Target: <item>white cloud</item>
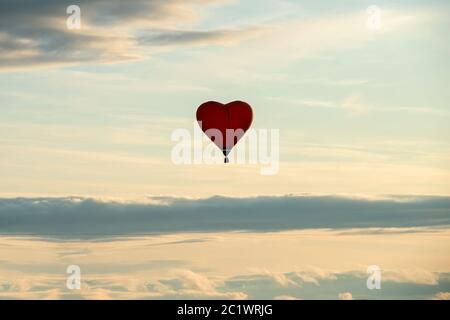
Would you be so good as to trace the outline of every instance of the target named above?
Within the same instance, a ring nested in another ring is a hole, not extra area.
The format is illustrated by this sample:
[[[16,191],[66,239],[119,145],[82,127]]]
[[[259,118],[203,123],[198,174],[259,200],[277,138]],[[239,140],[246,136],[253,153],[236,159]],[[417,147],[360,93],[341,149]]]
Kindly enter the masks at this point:
[[[282,97],[268,97],[268,100],[289,105],[305,108],[320,108],[341,110],[352,116],[363,116],[372,113],[391,113],[395,112],[428,114],[442,116],[449,116],[450,114],[448,110],[429,107],[419,107],[397,106],[390,107],[388,106],[379,106],[371,105],[365,101],[362,95],[357,93],[352,93],[343,99],[334,101],[317,99],[297,99]]]
[[[439,292],[434,295],[432,299],[435,300],[450,300],[450,292]]]
[[[348,292],[342,292],[344,293],[339,293],[338,297],[339,297],[340,300],[353,300],[353,298],[352,293]]]
[[[165,297],[185,297],[209,299],[213,298],[218,299],[246,299],[248,295],[240,291],[226,290],[218,288],[223,284],[220,280],[210,278],[204,275],[188,269],[175,269],[170,271],[168,277],[149,282],[150,286],[149,291],[156,297],[162,298]]]
[[[281,296],[276,296],[272,299],[277,300],[299,300],[299,298],[293,296],[285,295],[279,295]]]
[[[382,270],[382,277],[383,281],[387,281],[403,283],[412,283],[428,285],[434,285],[438,284],[439,280],[439,275],[435,272],[431,272],[427,270],[419,269],[398,269],[394,270]]]

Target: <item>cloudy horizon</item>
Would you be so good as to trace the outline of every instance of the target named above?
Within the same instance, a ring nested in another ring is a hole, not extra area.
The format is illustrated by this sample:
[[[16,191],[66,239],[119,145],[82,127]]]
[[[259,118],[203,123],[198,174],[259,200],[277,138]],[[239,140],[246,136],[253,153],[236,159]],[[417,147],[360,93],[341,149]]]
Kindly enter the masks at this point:
[[[237,198],[219,196],[203,199],[194,199],[170,197],[149,197],[146,202],[122,202],[80,197],[56,198],[22,198],[0,199],[0,234],[33,234],[43,236],[88,237],[102,237],[141,234],[157,234],[187,232],[219,232],[228,231],[267,232],[308,229],[314,229],[391,228],[438,227],[447,228],[450,224],[450,197],[428,196],[424,197],[392,196],[384,198],[364,198],[325,196],[290,195],[273,197],[268,196]]]

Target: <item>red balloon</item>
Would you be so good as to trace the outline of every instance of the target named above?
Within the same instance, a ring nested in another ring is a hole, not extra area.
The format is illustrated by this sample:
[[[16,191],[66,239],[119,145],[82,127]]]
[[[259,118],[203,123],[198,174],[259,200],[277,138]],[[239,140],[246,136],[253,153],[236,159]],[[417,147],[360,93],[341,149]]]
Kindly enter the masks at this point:
[[[200,105],[197,110],[196,117],[202,130],[222,151],[225,157],[224,163],[228,162],[227,156],[231,150],[237,143],[246,131],[250,128],[253,118],[253,114],[251,106],[245,102],[241,101],[235,101],[225,104],[213,101],[209,101]],[[221,134],[222,139],[218,138],[220,135],[215,134],[213,129],[218,130]]]

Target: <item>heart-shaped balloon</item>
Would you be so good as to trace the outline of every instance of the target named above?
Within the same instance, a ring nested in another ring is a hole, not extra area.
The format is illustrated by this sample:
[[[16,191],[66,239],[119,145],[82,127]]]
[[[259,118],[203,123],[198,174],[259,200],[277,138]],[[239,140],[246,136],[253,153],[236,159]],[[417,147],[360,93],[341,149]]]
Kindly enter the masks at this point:
[[[227,156],[231,150],[250,127],[253,119],[253,114],[251,106],[245,102],[241,101],[235,101],[225,104],[214,101],[209,101],[200,105],[197,110],[196,117],[199,124],[204,133],[221,149],[225,157],[224,163],[228,162]]]

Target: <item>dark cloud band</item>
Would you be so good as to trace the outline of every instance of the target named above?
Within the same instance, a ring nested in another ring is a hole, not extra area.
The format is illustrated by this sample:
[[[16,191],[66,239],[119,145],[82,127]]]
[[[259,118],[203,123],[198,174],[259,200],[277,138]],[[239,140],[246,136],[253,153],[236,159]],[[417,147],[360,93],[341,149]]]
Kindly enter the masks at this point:
[[[28,198],[0,199],[0,234],[22,234],[70,236],[113,236],[140,234],[184,232],[251,231],[259,232],[317,228],[370,228],[441,226],[450,225],[450,197],[418,197],[411,199],[368,200],[329,196],[284,196],[276,197],[232,198],[222,197],[194,200],[175,198],[159,198],[160,203],[154,204],[103,202],[92,199],[56,198]]]

